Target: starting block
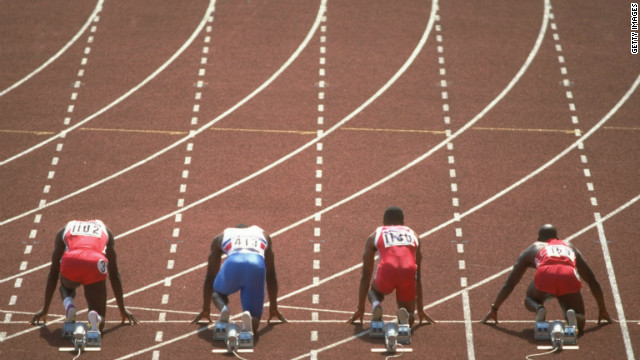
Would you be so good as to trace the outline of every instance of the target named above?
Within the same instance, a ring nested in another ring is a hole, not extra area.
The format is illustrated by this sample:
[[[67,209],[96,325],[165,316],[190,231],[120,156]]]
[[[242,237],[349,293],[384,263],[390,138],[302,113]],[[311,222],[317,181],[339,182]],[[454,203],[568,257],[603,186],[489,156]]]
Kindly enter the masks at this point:
[[[397,344],[407,345],[411,343],[411,330],[408,324],[387,323],[385,325],[383,321],[372,321],[370,329],[370,337],[375,338],[380,338],[384,337],[385,341],[385,349],[375,348],[370,351],[375,352],[386,352],[390,353],[401,352],[412,352],[412,349],[403,347],[397,348]]]
[[[534,340],[551,341],[551,346],[538,346],[538,349],[544,350],[556,348],[560,350],[566,349],[567,350],[576,350],[580,347],[577,346],[577,334],[575,326],[566,325],[564,321],[558,320],[554,321],[538,321],[535,323]]]
[[[215,323],[214,330],[214,340],[219,341],[224,341],[228,349],[213,349],[212,352],[215,353],[253,352],[253,332],[246,330],[240,331],[240,327],[238,324],[219,321]]]
[[[72,347],[63,347],[59,348],[59,351],[101,351],[101,335],[99,330],[92,330],[88,328],[87,324],[72,322],[66,322],[63,326],[63,330],[62,334],[64,338],[70,339],[74,346]]]

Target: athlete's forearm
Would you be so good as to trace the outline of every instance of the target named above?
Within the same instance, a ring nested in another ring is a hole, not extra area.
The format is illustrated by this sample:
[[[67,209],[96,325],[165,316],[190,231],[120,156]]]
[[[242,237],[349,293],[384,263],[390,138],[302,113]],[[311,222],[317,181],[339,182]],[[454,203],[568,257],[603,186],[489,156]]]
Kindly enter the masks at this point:
[[[123,289],[121,278],[118,273],[114,274],[110,274],[109,276],[111,285],[118,307],[122,312],[125,309],[123,297],[124,294]]]
[[[211,297],[213,293],[213,287],[211,278],[208,274],[205,278],[203,286],[203,299],[202,310],[205,311],[210,311]]]
[[[44,313],[48,313],[48,311],[53,295],[55,292],[58,278],[58,274],[52,271],[51,270],[48,276],[45,290],[44,303],[43,307]]]

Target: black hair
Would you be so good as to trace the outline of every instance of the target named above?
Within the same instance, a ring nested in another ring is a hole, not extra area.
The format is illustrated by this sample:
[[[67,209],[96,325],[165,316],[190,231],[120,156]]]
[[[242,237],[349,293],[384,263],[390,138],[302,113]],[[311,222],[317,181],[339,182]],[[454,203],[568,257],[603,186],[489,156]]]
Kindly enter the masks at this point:
[[[545,241],[551,239],[558,239],[556,227],[550,224],[545,224],[540,227],[538,234],[538,240],[541,241]]]
[[[386,209],[383,218],[383,223],[386,225],[400,225],[404,224],[404,215],[402,209],[396,206],[391,206]]]

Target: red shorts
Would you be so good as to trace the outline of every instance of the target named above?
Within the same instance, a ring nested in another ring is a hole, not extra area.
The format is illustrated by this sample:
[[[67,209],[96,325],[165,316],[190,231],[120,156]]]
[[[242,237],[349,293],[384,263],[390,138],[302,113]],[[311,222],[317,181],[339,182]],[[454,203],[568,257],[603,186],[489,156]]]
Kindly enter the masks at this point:
[[[388,295],[395,289],[396,293],[396,300],[404,302],[409,302],[415,300],[416,292],[416,283],[415,278],[416,270],[412,268],[407,269],[397,268],[390,266],[384,266],[379,264],[374,278],[374,282],[379,291],[383,294]]]
[[[573,267],[564,265],[548,265],[537,269],[534,280],[535,287],[540,291],[557,296],[578,292],[582,288],[582,284],[576,271]]]
[[[64,253],[61,261],[60,274],[71,281],[80,283],[86,285],[105,280],[107,277],[107,267],[108,263],[106,257],[102,253],[94,251],[80,249],[67,252]]]

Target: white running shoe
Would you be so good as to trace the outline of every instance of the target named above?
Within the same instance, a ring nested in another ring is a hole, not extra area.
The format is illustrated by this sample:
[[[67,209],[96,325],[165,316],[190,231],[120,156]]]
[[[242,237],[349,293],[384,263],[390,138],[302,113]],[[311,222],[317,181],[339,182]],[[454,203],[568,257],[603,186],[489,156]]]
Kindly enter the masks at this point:
[[[88,314],[88,318],[90,325],[90,330],[99,330],[99,326],[102,320],[100,316],[95,310],[91,310]]]
[[[399,308],[397,313],[398,323],[400,325],[407,325],[408,323],[409,315],[408,311],[404,308]]]
[[[75,322],[76,318],[76,307],[72,304],[66,308],[66,322]]]
[[[222,322],[228,323],[230,318],[230,311],[228,307],[226,306],[224,306],[220,313],[219,317],[219,321]]]
[[[537,311],[536,314],[535,321],[538,322],[544,322],[546,319],[546,308],[545,310],[544,306],[539,306]]]
[[[252,332],[252,319],[251,315],[249,311],[245,311],[241,314],[242,326],[242,331],[245,331]]]
[[[577,319],[576,315],[575,310],[571,309],[569,309],[566,314],[567,320],[567,324],[570,326],[576,327],[577,330]]]
[[[375,306],[372,312],[372,316],[371,321],[381,321],[383,313],[382,308],[380,304],[379,304]]]

